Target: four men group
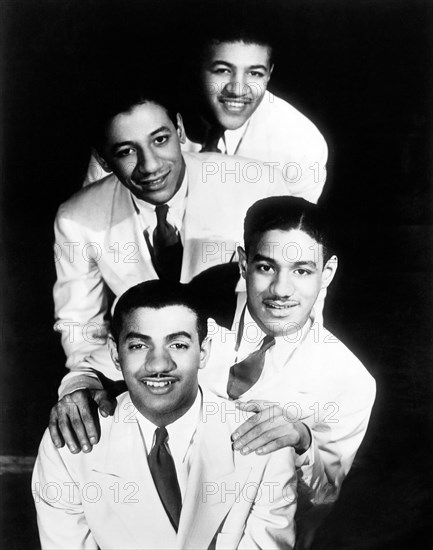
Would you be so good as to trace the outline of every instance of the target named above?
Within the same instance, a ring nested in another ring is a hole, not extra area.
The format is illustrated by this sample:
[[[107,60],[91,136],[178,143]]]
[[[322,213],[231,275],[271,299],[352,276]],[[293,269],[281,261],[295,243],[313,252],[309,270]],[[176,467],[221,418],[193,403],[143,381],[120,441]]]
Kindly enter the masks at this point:
[[[293,107],[265,90],[273,69],[271,46],[247,36],[210,40],[203,56],[202,75],[204,106],[200,114],[201,142],[191,139],[173,100],[148,88],[136,93],[132,86],[120,97],[114,94],[95,117],[93,158],[85,187],[60,207],[56,220],[56,328],[61,334],[69,371],[61,383],[59,401],[52,409],[49,434],[45,434],[33,476],[41,540],[44,548],[209,548],[291,548],[295,539],[295,510],[300,523],[311,505],[334,500],[365,433],[375,394],[374,380],[348,349],[322,326],[320,297],[331,282],[338,265],[324,214],[315,204],[325,183],[326,143],[314,125]],[[130,483],[137,492],[136,500],[112,498],[115,479],[119,491]],[[102,491],[95,502],[82,489],[92,483]],[[51,482],[62,488],[55,502],[45,489]],[[211,317],[209,338],[205,338],[204,317]],[[77,489],[76,494],[65,493],[70,480]],[[101,166],[108,175],[101,180]]]

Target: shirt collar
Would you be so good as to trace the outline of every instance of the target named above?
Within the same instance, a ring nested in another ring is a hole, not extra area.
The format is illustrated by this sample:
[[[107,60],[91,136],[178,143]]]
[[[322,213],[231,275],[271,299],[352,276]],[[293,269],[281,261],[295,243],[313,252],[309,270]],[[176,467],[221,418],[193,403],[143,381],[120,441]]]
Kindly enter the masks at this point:
[[[199,388],[195,401],[188,411],[184,415],[174,422],[166,427],[169,437],[168,442],[171,452],[177,456],[185,457],[190,444],[193,439],[201,416],[202,402],[202,394]],[[158,427],[145,417],[137,410],[137,419],[143,435],[145,442],[147,454],[149,454],[154,443],[155,431]]]
[[[226,129],[224,133],[224,141],[226,149],[226,153],[229,155],[233,155],[237,154],[237,151],[242,141],[250,123],[250,118],[239,128],[234,130],[230,130]]]
[[[247,305],[245,304],[243,329],[243,333],[238,352],[238,356],[237,360],[241,361],[251,353],[260,347],[263,339],[266,335],[252,317]],[[275,339],[275,345],[270,349],[270,353],[275,354],[282,358],[292,354],[295,349],[303,342],[315,320],[314,308],[310,314],[309,318],[302,328],[294,334],[290,335],[277,336]]]
[[[169,213],[178,229],[181,228],[185,211],[186,203],[188,192],[188,180],[187,169],[185,169],[185,173],[180,187],[173,197],[167,202],[169,209]],[[130,194],[133,204],[136,211],[139,215],[143,215],[145,219],[156,220],[155,213],[155,206],[141,199],[139,199],[131,193]]]

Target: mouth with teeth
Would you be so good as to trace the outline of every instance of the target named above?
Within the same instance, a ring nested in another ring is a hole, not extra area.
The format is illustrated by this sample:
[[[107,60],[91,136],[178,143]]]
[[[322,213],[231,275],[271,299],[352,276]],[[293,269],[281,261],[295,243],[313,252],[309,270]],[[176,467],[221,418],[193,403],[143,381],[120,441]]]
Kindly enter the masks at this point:
[[[168,172],[156,178],[151,178],[140,180],[136,180],[133,182],[137,185],[150,191],[157,191],[165,186],[166,180],[170,173],[170,170]]]
[[[299,303],[295,301],[289,301],[285,302],[272,300],[264,300],[264,304],[267,310],[273,315],[277,316],[281,316],[288,315],[291,311],[291,310],[299,305]]]
[[[171,377],[170,378],[145,378],[141,379],[141,383],[146,386],[146,387],[151,393],[158,394],[163,394],[169,392],[172,388],[173,385],[176,381],[176,379]]]
[[[219,101],[226,110],[230,112],[236,113],[241,112],[251,104],[254,102],[250,99],[244,98],[242,99],[238,98],[234,99],[232,98],[220,97]]]

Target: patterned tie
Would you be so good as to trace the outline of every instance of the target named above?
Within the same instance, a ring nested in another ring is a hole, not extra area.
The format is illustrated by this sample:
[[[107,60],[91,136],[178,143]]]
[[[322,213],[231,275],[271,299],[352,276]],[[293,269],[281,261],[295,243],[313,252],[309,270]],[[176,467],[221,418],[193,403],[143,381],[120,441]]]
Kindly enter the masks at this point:
[[[157,224],[153,234],[153,263],[156,271],[160,279],[178,282],[180,280],[183,252],[183,248],[179,233],[167,220],[168,204],[156,206],[155,211],[157,219]]]
[[[265,336],[259,349],[249,355],[242,361],[233,365],[230,369],[229,378],[227,386],[227,393],[231,399],[237,399],[242,395],[256,383],[260,377],[264,366],[266,351],[272,347],[275,343],[275,338],[270,335]]]
[[[169,451],[167,440],[168,436],[167,429],[164,427],[155,429],[155,443],[148,457],[149,467],[156,487],[162,503],[171,522],[177,533],[182,504],[182,499],[177,477],[174,461]]]
[[[218,143],[224,134],[225,129],[219,125],[214,125],[209,128],[205,139],[202,147],[199,153],[206,152],[212,152],[221,153],[221,151],[218,147]]]

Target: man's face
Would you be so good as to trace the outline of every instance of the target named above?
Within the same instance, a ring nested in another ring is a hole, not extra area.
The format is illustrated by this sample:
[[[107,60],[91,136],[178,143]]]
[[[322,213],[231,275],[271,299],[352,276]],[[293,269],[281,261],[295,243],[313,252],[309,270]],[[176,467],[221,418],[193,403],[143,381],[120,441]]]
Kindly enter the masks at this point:
[[[239,247],[240,262],[242,273],[246,280],[248,308],[253,318],[265,333],[277,336],[282,336],[295,333],[303,327],[309,316],[321,288],[328,287],[336,271],[337,261],[335,255],[323,266],[323,247],[301,229],[285,230],[270,230],[261,235],[251,246],[247,259],[244,250]]]
[[[184,140],[184,131],[180,115],[178,115],[178,128],[176,128],[163,107],[151,102],[136,106],[128,112],[118,114],[111,120],[106,133],[104,146],[101,156],[102,165],[113,171],[120,181],[126,187],[138,198],[155,205],[164,204],[171,199],[181,185],[185,169],[179,143]]]
[[[214,45],[210,45],[202,69],[203,88],[207,105],[220,125],[227,129],[233,130],[242,126],[256,110],[265,92],[273,68],[270,63],[270,48],[259,44],[247,44],[240,42],[224,42]]]
[[[196,314],[185,306],[176,305],[157,309],[140,307],[130,312],[124,319],[117,350],[114,357],[116,364],[120,366],[134,405],[143,415],[157,425],[166,425],[181,417],[191,406],[196,398],[198,387],[197,375],[198,369],[204,367],[207,359],[208,346],[207,339],[200,345],[197,330],[197,321]]]

